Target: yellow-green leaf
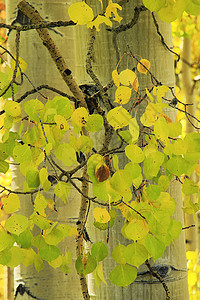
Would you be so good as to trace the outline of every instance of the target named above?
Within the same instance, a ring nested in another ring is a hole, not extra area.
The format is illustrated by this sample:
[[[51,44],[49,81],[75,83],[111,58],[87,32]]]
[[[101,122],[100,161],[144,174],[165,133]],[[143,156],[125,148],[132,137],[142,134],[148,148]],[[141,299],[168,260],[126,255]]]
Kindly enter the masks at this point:
[[[17,211],[20,207],[20,201],[18,195],[14,194],[10,194],[7,198],[4,198],[3,203],[3,207],[5,211],[7,214],[11,214]]]

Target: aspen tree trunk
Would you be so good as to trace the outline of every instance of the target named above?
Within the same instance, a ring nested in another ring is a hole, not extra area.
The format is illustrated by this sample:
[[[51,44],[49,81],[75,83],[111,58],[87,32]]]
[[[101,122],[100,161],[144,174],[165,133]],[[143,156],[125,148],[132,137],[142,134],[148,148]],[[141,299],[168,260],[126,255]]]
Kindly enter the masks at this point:
[[[15,271],[15,290],[21,281],[25,286],[36,299],[50,300],[61,299],[75,299],[80,300],[82,296],[79,282],[79,278],[74,267],[69,275],[65,275],[64,273],[45,264],[44,269],[38,273],[33,266],[27,267],[22,266]],[[21,32],[20,56],[27,62],[28,66],[26,73],[33,84],[36,87],[42,84],[47,84],[64,92],[69,93],[67,86],[64,82],[47,50],[43,45],[35,29],[27,32]],[[75,227],[78,216],[80,203],[80,198],[75,192],[71,192],[68,201],[66,205],[58,199],[56,202],[58,213],[55,212],[51,213],[52,220],[68,224]],[[68,16],[67,10],[69,5],[65,0],[52,1],[46,0],[42,1],[36,0],[30,2],[38,11],[43,18],[49,17],[50,21],[67,20]],[[73,28],[58,28],[59,32],[61,32],[63,36],[50,31],[52,37],[70,69],[74,72],[74,67]],[[7,23],[10,24],[16,16],[18,0],[7,0]],[[18,169],[13,169],[12,176],[12,188],[22,190],[22,184],[24,180]],[[32,206],[30,197],[21,197],[22,214],[26,215],[30,215],[32,211]],[[67,245],[67,251],[73,252],[73,265],[76,258],[75,253],[75,240],[73,235],[71,242],[63,246],[64,249]],[[8,41],[9,50],[15,54],[15,32],[11,32]],[[25,91],[33,89],[33,87],[25,78],[23,85],[19,90],[18,95],[22,95]],[[52,92],[44,89],[40,92],[51,99],[56,95]],[[30,299],[26,292],[22,296],[18,295],[20,299]],[[37,94],[33,94],[30,99],[43,99]],[[54,193],[50,193],[47,198],[52,198]]]
[[[195,116],[196,110],[195,102],[194,83],[192,80],[191,75],[191,68],[189,64],[191,63],[192,45],[192,40],[185,37],[183,40],[183,49],[182,54],[181,56],[183,60],[182,67],[182,82],[184,93],[184,98],[185,103],[189,104],[189,106],[187,106],[187,110],[191,115]],[[197,214],[197,226],[190,229],[186,231],[186,249],[191,251],[195,251],[197,249],[198,241],[198,234],[197,232],[198,230],[199,214]],[[185,226],[189,226],[196,223],[195,222],[192,214],[190,215],[186,215],[185,218]],[[192,126],[188,120],[186,120],[186,133],[187,133],[195,131],[194,127]],[[190,178],[196,182],[196,177],[194,173]],[[191,196],[191,200],[195,200],[193,196]]]
[[[147,11],[141,13],[137,24],[132,28],[118,35],[117,40],[120,51],[120,59],[127,50],[126,43],[127,40],[133,54],[140,58],[148,59],[151,63],[151,71],[159,81],[163,84],[171,87],[175,85],[174,79],[173,56],[163,45],[155,27],[151,14]],[[115,265],[111,257],[112,247],[120,243],[125,243],[120,232],[123,222],[122,218],[118,218],[114,226],[110,231],[110,241],[108,245],[111,249],[109,258],[104,263],[104,274],[108,284],[101,283],[100,289],[96,289],[91,279],[89,286],[92,299],[101,300],[113,299],[118,300],[126,299],[149,300],[166,299],[166,294],[161,283],[150,275],[138,276],[135,282],[131,285],[125,288],[117,287],[109,282],[108,275]],[[176,300],[188,300],[187,276],[184,233],[182,232],[178,240],[176,240],[167,248],[163,257],[156,261],[155,265],[159,267],[164,265],[169,269],[169,274],[165,280],[168,287],[171,293],[171,299]],[[111,79],[111,73],[116,67],[117,62],[116,57],[116,53],[112,41],[113,37],[111,33],[102,28],[96,35],[93,56],[93,70],[103,85],[107,84]],[[87,50],[86,44],[88,39],[88,33],[86,29],[79,26],[76,30],[75,48],[76,46],[76,67],[79,84],[91,83],[91,79],[86,73],[84,69]],[[177,206],[174,218],[184,223],[183,219],[181,187],[179,183],[175,182],[170,185],[170,195],[177,201]],[[122,24],[126,24],[133,18],[135,6],[141,6],[141,1],[132,1],[124,5],[120,14],[123,18]],[[159,27],[159,29],[163,36],[167,45],[172,48],[171,26],[157,19]],[[101,239],[105,241],[106,237],[97,231],[93,232],[91,224],[94,220],[92,220],[87,223],[89,233],[93,242]],[[140,75],[139,79],[140,89],[153,86],[149,76]],[[175,120],[175,111],[171,109],[167,109],[165,113],[173,120]],[[120,66],[119,72],[127,67],[127,62],[125,58]],[[138,120],[144,110],[143,106],[137,113]],[[122,167],[126,162],[124,157],[120,157],[120,163]],[[139,269],[139,273],[147,271],[147,267],[143,266]],[[108,92],[111,96],[111,102],[114,101],[114,95]],[[88,4],[94,5],[93,1],[89,1]],[[104,9],[107,3],[105,0],[104,5]]]

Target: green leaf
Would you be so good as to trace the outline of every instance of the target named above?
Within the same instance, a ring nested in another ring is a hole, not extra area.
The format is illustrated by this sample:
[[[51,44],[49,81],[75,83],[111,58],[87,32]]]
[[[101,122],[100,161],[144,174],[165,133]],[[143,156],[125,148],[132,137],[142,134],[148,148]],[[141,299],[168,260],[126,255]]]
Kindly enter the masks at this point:
[[[163,192],[167,190],[169,186],[170,181],[169,177],[165,175],[161,175],[158,180],[158,184]]]
[[[126,164],[124,169],[127,171],[131,174],[132,180],[138,177],[141,173],[141,167],[139,165],[132,162],[128,162],[130,163]]]
[[[145,240],[145,247],[150,254],[153,258],[153,260],[155,260],[159,258],[163,255],[165,250],[165,246],[163,242],[162,242],[152,235],[150,234],[148,234]]]
[[[27,171],[26,174],[26,181],[28,185],[29,188],[37,188],[40,184],[39,171],[36,169],[31,169]]]
[[[14,101],[9,100],[5,102],[4,109],[7,115],[12,117],[15,118],[21,117],[22,112],[21,108],[21,104]]]
[[[20,235],[16,237],[16,241],[18,245],[19,245],[23,248],[30,248],[31,246],[31,241],[33,238],[33,234],[29,231],[31,230],[27,229],[25,231],[20,234]]]
[[[97,114],[91,114],[93,115],[89,115],[87,123],[85,128],[87,129],[85,130],[92,132],[96,132],[100,131],[103,126],[103,117],[101,115]]]
[[[5,211],[7,214],[11,214],[17,211],[20,207],[20,201],[18,195],[14,194],[9,194],[11,195],[7,195],[9,196],[3,199],[3,207]]]
[[[136,268],[132,267],[133,266],[125,265],[121,264],[121,265],[116,266],[111,272],[109,276],[110,279],[112,283],[116,285],[121,287],[125,287],[132,283],[136,278],[137,276],[137,272]]]
[[[107,120],[110,125],[116,130],[117,129],[122,128],[128,125],[131,118],[131,116],[126,109],[124,109],[121,105],[110,110],[107,114]]]
[[[165,4],[166,1],[164,0],[143,0],[143,2],[144,6],[150,10],[151,12],[155,11],[159,11]]]
[[[125,264],[126,262],[125,253],[126,247],[123,245],[120,244],[118,245],[113,249],[112,253],[112,257],[117,263],[121,264]]]
[[[93,272],[95,269],[97,265],[97,263],[95,259],[94,259],[90,253],[87,253],[87,262],[85,267],[84,268],[83,274],[86,275]]]
[[[144,239],[148,233],[148,229],[147,225],[143,220],[139,220],[135,219],[135,220],[129,222],[125,228],[124,230],[126,235],[128,239],[131,239],[135,241],[138,240]]]
[[[126,146],[125,151],[126,156],[134,163],[141,163],[144,159],[144,154],[141,148],[140,148],[136,145],[131,144],[131,145]]]
[[[122,130],[124,131],[120,131],[117,133],[121,136],[123,140],[129,144],[132,143],[132,136],[129,130]]]
[[[23,262],[24,258],[24,253],[23,249],[19,248],[20,247],[13,246],[10,250],[11,252],[11,256],[12,254],[11,259],[7,264],[7,266],[12,268],[17,266],[21,263]]]
[[[11,250],[7,249],[6,249],[0,252],[0,264],[2,265],[6,265],[11,261],[12,255]]]
[[[53,245],[45,244],[41,249],[40,247],[39,253],[42,259],[46,261],[51,261],[56,259],[60,254],[60,249],[57,247]]]
[[[32,160],[32,156],[30,147],[27,145],[18,145],[14,147],[13,152],[13,156],[17,163],[27,162],[31,163],[29,162]]]
[[[11,248],[13,245],[15,241],[15,238],[11,235],[7,233],[4,229],[0,229],[0,252],[4,250],[4,249]]]
[[[40,119],[42,119],[42,117],[44,110],[44,104],[37,99],[33,99],[35,100],[30,100],[24,103],[23,107],[25,112],[26,112],[30,119],[36,121],[36,122],[40,122]]]
[[[4,161],[0,160],[0,172],[5,174],[9,169],[9,163]]]
[[[71,185],[70,184],[65,182],[59,181],[55,187],[54,191],[55,195],[61,199],[62,199],[63,202],[66,203],[66,200],[69,193],[71,189]]]
[[[107,246],[102,242],[96,242],[96,243],[92,245],[91,252],[92,257],[94,257],[98,262],[103,260],[108,254]]]
[[[130,244],[126,247],[125,254],[126,260],[128,264],[138,267],[143,263],[145,262],[149,255],[148,252],[144,246],[136,242],[135,242],[131,244]]]
[[[164,160],[164,156],[163,153],[159,152],[160,151],[156,151],[149,154],[148,154],[144,161],[144,166],[143,170],[144,176],[145,176],[147,180],[152,178],[156,176],[158,176],[157,175]]]
[[[160,195],[161,191],[160,186],[149,184],[146,189],[146,195],[149,200],[152,201],[156,200]]]
[[[175,156],[177,157],[173,157],[168,160],[166,165],[169,172],[174,175],[181,176],[183,174],[188,174],[188,171],[190,167],[190,162],[186,161],[185,159],[180,156]]]
[[[110,184],[112,188],[118,192],[123,196],[128,190],[129,192],[130,187],[132,184],[132,179],[129,172],[125,170],[117,170],[114,174],[110,180]]]
[[[48,173],[48,172],[46,168],[42,168],[39,173],[39,178],[44,190],[44,191],[48,191],[51,187],[51,183],[48,179],[49,174]]]
[[[34,224],[40,228],[40,229],[44,230],[48,229],[50,225],[48,220],[44,217],[40,215],[36,214],[35,214],[33,218],[33,220]]]
[[[63,233],[60,229],[59,231],[59,228],[53,228],[50,233],[46,234],[44,238],[45,242],[50,245],[58,245],[59,241],[60,243],[61,241],[62,240],[64,236],[63,237]]]
[[[165,118],[158,118],[158,119],[155,123],[154,127],[154,131],[156,138],[162,140],[160,141],[166,142],[166,141],[168,138],[169,134],[169,130],[167,120],[166,122]]]
[[[55,150],[55,155],[58,159],[62,161],[65,166],[73,166],[77,161],[76,156],[76,152],[74,148],[69,144],[65,143],[61,143],[63,144],[59,144],[57,148]]]
[[[167,1],[167,2],[158,12],[158,17],[162,20],[166,22],[170,23],[176,19],[177,18],[181,18],[183,12],[186,8],[189,1],[190,0],[177,0],[175,1]]]
[[[47,202],[44,196],[39,192],[38,192],[34,201],[34,209],[35,211],[41,213],[39,214],[43,214],[44,213],[44,209],[47,207]]]
[[[194,181],[186,178],[183,183],[182,188],[183,193],[186,195],[188,195],[193,194],[198,192],[198,187],[199,186],[195,185]]]
[[[44,264],[39,254],[36,254],[34,264],[35,268],[37,271],[38,272],[42,270],[44,266]]]
[[[15,214],[11,216],[10,216],[7,220],[5,224],[5,228],[11,233],[18,235],[27,229],[28,225],[28,218],[22,215],[19,215]]]
[[[83,135],[79,137],[75,144],[75,146],[77,149],[77,150],[87,154],[92,150],[94,143],[93,145],[93,141],[90,137]]]

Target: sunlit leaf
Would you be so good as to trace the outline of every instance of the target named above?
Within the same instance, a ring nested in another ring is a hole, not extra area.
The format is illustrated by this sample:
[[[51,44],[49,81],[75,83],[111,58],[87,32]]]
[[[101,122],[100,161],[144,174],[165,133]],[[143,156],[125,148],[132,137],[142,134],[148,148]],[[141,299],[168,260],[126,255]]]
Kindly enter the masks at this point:
[[[110,215],[106,209],[107,208],[102,208],[96,207],[95,209],[94,207],[93,214],[93,215],[96,221],[101,223],[105,223],[109,222],[110,218]]]
[[[125,104],[129,102],[131,95],[131,89],[129,87],[125,86],[119,86],[116,91],[115,94],[115,101],[113,101],[119,104]]]
[[[108,26],[112,27],[112,23],[110,19],[104,16],[100,15],[98,15],[96,19],[95,17],[95,20],[88,23],[87,22],[87,27],[89,28],[93,28],[93,26],[97,28],[95,29],[98,31],[100,31],[99,26],[104,23]]]
[[[72,114],[71,118],[71,122],[73,126],[83,127],[86,126],[88,119],[89,114],[88,114],[87,110],[83,107],[79,107],[81,108],[77,108]]]
[[[94,17],[93,11],[91,7],[90,7],[84,2],[78,2],[71,4],[68,10],[68,13],[71,20],[79,25],[83,25],[86,24],[91,21]]]
[[[131,145],[126,146],[125,151],[126,156],[134,163],[141,163],[144,159],[144,154],[141,148],[136,145],[131,144]]]
[[[121,84],[126,86],[133,85],[134,82],[136,78],[136,74],[131,70],[130,69],[126,69],[124,70],[121,72],[120,72],[119,76],[119,80]]]
[[[119,4],[111,2],[113,1],[111,0],[109,0],[108,6],[107,6],[106,10],[105,15],[107,18],[112,17],[112,13],[114,16],[113,20],[114,20],[120,23],[122,19],[123,18],[119,16],[117,10],[117,9],[122,10],[122,8]]]
[[[120,106],[119,107],[115,107],[115,108],[110,110],[107,115],[107,119],[110,125],[115,129],[123,128],[124,127],[128,125],[131,118],[131,115],[129,114],[127,110]]]
[[[120,86],[119,75],[116,69],[114,70],[113,70],[112,74],[112,78],[115,85],[118,87]]]
[[[145,59],[141,59],[138,63],[137,65],[137,69],[140,73],[147,74],[148,70],[150,69],[150,65],[151,65],[149,61]]]
[[[134,142],[138,140],[139,135],[140,131],[139,126],[137,122],[136,118],[132,118],[131,120],[130,118],[129,125],[129,130],[131,134],[132,138],[133,143]]]

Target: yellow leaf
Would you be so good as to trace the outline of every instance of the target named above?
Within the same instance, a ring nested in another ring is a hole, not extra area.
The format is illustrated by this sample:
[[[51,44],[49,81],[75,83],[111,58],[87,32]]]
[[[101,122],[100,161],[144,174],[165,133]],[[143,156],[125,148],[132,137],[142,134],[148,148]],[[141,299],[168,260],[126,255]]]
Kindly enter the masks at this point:
[[[136,78],[136,74],[131,70],[130,69],[126,69],[122,71],[119,75],[119,80],[122,85],[127,85],[125,86],[133,85],[134,82]]]
[[[19,66],[22,72],[25,72],[27,68],[27,64],[20,56],[19,59]],[[15,60],[12,60],[11,63],[11,70],[14,70],[15,68],[15,64],[16,64]],[[16,76],[19,76],[20,74],[19,68],[17,68],[17,72]],[[16,59],[15,55],[14,58]]]
[[[162,113],[158,116],[159,118],[164,117],[165,119],[168,123],[172,123],[172,121],[168,116],[163,113]]]
[[[11,194],[6,198],[4,198],[3,205],[3,207],[6,213],[10,214],[16,212],[20,207],[20,202],[19,197],[15,194]]]
[[[68,10],[68,13],[71,20],[79,25],[84,25],[92,21],[94,17],[93,11],[91,7],[86,4],[85,2],[79,2],[71,4]]]
[[[107,18],[112,17],[112,13],[113,13],[115,17],[112,19],[120,23],[122,19],[118,14],[117,9],[122,10],[122,8],[119,4],[111,2],[113,1],[111,0],[109,0],[109,3],[106,9],[106,11],[105,15]]]
[[[117,70],[115,69],[112,73],[112,78],[114,83],[118,88],[120,85],[119,76]]]
[[[165,95],[165,92],[166,94],[169,90],[170,89],[166,86],[162,85],[163,86],[157,86],[159,87],[154,86],[153,91],[153,95],[156,95],[157,96],[157,100],[158,102],[162,102],[162,97],[166,96]]]
[[[88,114],[87,110],[83,107],[79,107],[81,108],[78,108],[72,113],[71,120],[73,126],[77,126],[82,127],[86,126],[88,119]]]
[[[106,284],[107,284],[104,277],[103,271],[102,262],[99,262],[97,266],[95,272],[96,270],[96,274],[101,280],[102,281]]]
[[[138,92],[139,84],[138,80],[136,77],[132,85],[134,90],[137,92]]]
[[[146,87],[146,93],[150,101],[153,102],[153,97],[150,93]]]
[[[71,227],[70,230],[69,236],[70,238],[73,234],[74,235],[78,236],[78,233],[76,228],[75,227]]]
[[[115,94],[115,100],[114,102],[121,104],[125,104],[129,102],[131,95],[131,89],[129,87],[125,86],[119,86],[116,91]]]
[[[112,27],[112,23],[110,19],[109,19],[104,16],[100,15],[99,14],[95,20],[88,23],[87,22],[87,27],[89,28],[93,28],[93,26],[95,26],[97,31],[100,31],[99,26],[103,23],[104,23],[109,26]]]
[[[146,74],[147,72],[150,68],[150,63],[149,61],[145,59],[141,59],[137,66],[137,70],[141,73]]]
[[[55,121],[59,129],[64,132],[65,130],[66,132],[69,128],[69,126],[66,120],[63,116],[59,115],[55,115],[54,118]]]
[[[93,215],[96,221],[102,223],[106,223],[110,221],[110,215],[106,209],[107,208],[102,208],[104,209],[97,207],[93,210]]]

